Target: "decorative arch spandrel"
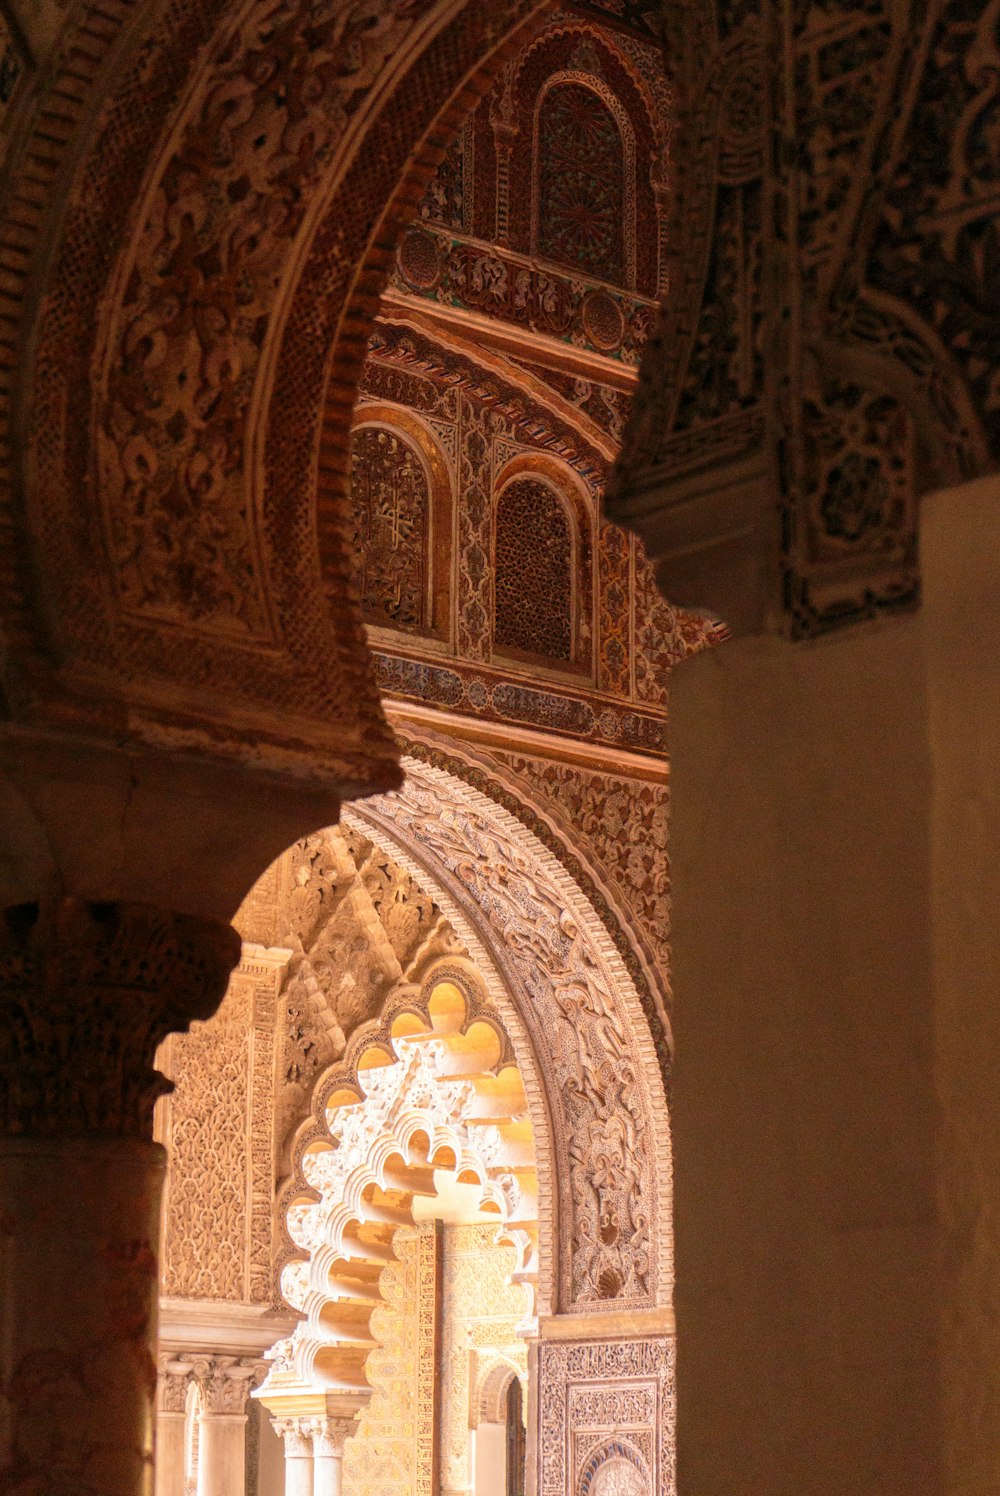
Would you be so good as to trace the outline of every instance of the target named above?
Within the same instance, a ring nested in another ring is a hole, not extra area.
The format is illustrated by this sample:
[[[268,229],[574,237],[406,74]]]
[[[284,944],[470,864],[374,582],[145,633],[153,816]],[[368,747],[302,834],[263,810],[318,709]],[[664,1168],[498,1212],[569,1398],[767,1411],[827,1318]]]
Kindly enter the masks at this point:
[[[588,1312],[669,1304],[671,1289],[669,1124],[662,1078],[637,993],[606,931],[559,864],[514,817],[448,774],[416,761],[407,761],[408,782],[400,794],[372,799],[348,814],[375,834],[390,839],[403,866],[409,857],[442,891],[438,901],[485,971],[497,967],[504,980],[494,999],[504,1016],[513,1008],[512,1039],[520,1029],[531,1049],[520,1070],[538,1076],[552,1135],[553,1159],[569,1160],[541,1194],[556,1210],[551,1236],[557,1251],[556,1307]]]
[[[393,746],[381,715],[352,590],[345,537],[348,419],[367,331],[395,235],[457,124],[489,83],[511,33],[540,7],[528,0],[486,8],[444,0],[428,8],[397,0],[358,0],[350,5],[245,0],[236,10],[208,1],[150,11],[140,47],[118,28],[116,11],[96,48],[119,46],[113,89],[72,174],[58,147],[45,147],[45,183],[62,236],[49,235],[43,272],[19,246],[15,278],[43,275],[45,295],[30,341],[33,357],[16,394],[27,439],[24,471],[0,476],[25,487],[27,502],[8,511],[32,559],[5,597],[18,659],[58,643],[62,673],[34,672],[38,692],[55,700],[89,682],[80,711],[104,730],[95,695],[126,706],[130,733],[155,737],[178,714],[205,729],[204,751],[229,756],[242,750],[234,722],[252,717],[269,764],[318,763],[347,790],[395,781]],[[337,442],[318,452],[318,420],[325,399],[343,407]],[[320,508],[339,517],[325,532],[321,572],[316,553],[317,470]]]

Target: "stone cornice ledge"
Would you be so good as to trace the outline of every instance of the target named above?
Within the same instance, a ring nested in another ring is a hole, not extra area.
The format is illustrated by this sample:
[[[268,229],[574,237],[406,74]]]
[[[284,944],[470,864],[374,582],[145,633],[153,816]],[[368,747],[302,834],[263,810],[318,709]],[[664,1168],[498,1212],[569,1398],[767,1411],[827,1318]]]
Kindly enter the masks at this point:
[[[213,1353],[238,1355],[261,1354],[292,1333],[297,1317],[288,1311],[276,1310],[269,1306],[167,1297],[161,1297],[159,1313],[159,1345],[161,1350],[181,1354],[210,1349]]]

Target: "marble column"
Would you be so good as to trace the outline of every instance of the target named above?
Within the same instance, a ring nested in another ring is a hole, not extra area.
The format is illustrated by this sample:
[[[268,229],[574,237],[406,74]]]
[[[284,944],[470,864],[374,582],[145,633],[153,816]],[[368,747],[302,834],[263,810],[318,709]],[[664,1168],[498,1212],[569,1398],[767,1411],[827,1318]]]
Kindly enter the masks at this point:
[[[246,1496],[246,1447],[247,1413],[250,1393],[266,1373],[266,1363],[257,1359],[218,1355],[198,1364],[198,1375],[204,1400],[200,1421],[197,1485],[197,1496]]]
[[[274,1428],[283,1440],[285,1459],[285,1481],[284,1496],[315,1496],[312,1427],[313,1420],[307,1417],[285,1417],[273,1419]]]
[[[313,1466],[313,1496],[341,1496],[344,1446],[346,1438],[358,1430],[355,1418],[318,1417],[312,1421]]]
[[[215,1012],[241,947],[229,925],[136,904],[65,899],[7,907],[0,915],[0,1254],[4,1277],[0,1299],[0,1490],[36,1490],[40,1496],[152,1496],[158,1234],[165,1151],[151,1141],[153,1105],[168,1085],[152,1066],[154,1051],[166,1034]]]
[[[161,1354],[158,1360],[155,1441],[155,1496],[183,1496],[185,1477],[185,1455],[186,1397],[192,1374],[192,1366],[189,1362],[169,1354]]]

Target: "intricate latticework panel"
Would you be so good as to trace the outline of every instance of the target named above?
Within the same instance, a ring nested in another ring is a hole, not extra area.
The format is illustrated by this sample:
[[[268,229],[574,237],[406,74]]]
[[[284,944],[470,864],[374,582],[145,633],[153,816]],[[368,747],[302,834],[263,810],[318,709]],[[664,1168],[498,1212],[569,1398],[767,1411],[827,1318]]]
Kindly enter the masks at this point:
[[[572,658],[572,550],[568,518],[556,494],[545,484],[533,478],[519,478],[510,483],[500,496],[496,515],[495,644],[562,662]]]
[[[245,1279],[248,1125],[251,1018],[251,992],[244,983],[234,982],[215,1020],[194,1026],[190,1034],[176,1039],[180,1083],[172,1101],[169,1209],[164,1289],[170,1294],[241,1301],[246,1297]]]
[[[607,106],[593,90],[579,83],[563,83],[552,88],[544,99],[539,116],[538,143],[538,248],[541,253],[617,284],[625,282],[624,227],[624,151],[621,130]]]
[[[427,623],[427,560],[430,498],[428,478],[419,456],[400,435],[380,426],[359,428],[352,439],[352,493],[354,516],[354,542],[365,618],[374,623],[403,629],[421,629]]]

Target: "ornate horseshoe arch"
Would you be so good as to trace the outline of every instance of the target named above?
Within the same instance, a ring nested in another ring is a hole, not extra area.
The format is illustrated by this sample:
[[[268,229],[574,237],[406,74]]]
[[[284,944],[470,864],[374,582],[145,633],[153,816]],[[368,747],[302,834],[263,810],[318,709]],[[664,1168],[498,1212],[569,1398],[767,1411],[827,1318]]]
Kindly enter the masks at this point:
[[[556,859],[514,816],[449,773],[408,759],[405,788],[352,807],[345,816],[383,844],[403,866],[435,883],[437,900],[479,964],[518,1050],[526,1041],[531,1058],[517,1054],[523,1074],[537,1077],[557,1165],[546,1194],[554,1214],[540,1219],[542,1236],[554,1244],[552,1311],[585,1314],[668,1306],[672,1288],[669,1121],[662,1077],[635,986],[599,918]],[[546,1302],[544,1247],[539,1286],[540,1309]]]

